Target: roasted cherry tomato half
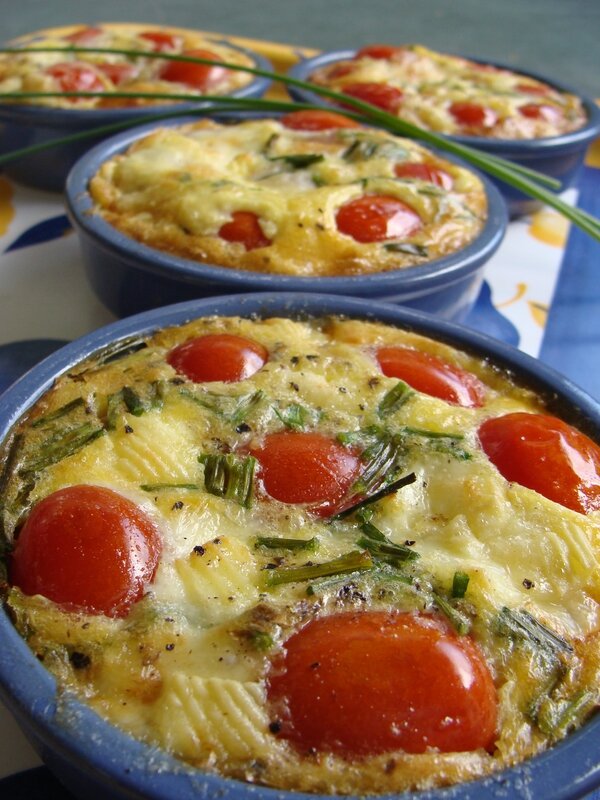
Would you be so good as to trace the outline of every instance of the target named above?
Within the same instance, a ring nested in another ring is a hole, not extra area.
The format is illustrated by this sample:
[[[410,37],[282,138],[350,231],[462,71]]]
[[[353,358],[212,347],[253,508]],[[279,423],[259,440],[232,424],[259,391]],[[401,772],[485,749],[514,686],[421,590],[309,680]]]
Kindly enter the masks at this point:
[[[82,63],[72,62],[74,63],[60,63],[52,65],[46,69],[46,74],[50,75],[58,84],[62,92],[92,92],[105,91],[106,87],[95,70]],[[72,99],[77,102],[77,97]]]
[[[214,87],[224,79],[228,72],[227,68],[217,65],[203,64],[184,61],[171,60],[160,70],[160,78],[167,81],[181,83],[200,91],[204,91]],[[220,56],[210,51],[202,49],[183,51],[182,56],[218,60],[223,60]]]
[[[600,446],[572,426],[550,415],[517,412],[486,420],[480,425],[478,433],[484,451],[506,480],[520,484],[570,509],[583,513],[600,510]]]
[[[418,231],[422,225],[421,219],[417,212],[398,198],[384,195],[364,195],[346,203],[340,207],[336,215],[336,222],[338,230],[342,233],[349,236],[362,243],[379,242],[387,239],[402,238],[410,236]]]
[[[517,91],[522,92],[528,94],[543,95],[547,95],[552,91],[549,86],[534,84],[520,83],[515,87]]]
[[[92,40],[102,33],[102,28],[91,27],[86,27],[76,31],[64,37],[66,40],[79,45]]]
[[[176,50],[181,40],[181,38],[175,35],[160,31],[145,31],[139,34],[139,37],[151,43],[154,52],[166,52]]]
[[[359,123],[343,115],[333,111],[312,109],[304,109],[291,112],[281,117],[281,123],[286,127],[291,129],[309,131],[317,131],[340,128],[349,128],[360,127]]]
[[[476,376],[436,356],[407,347],[397,346],[382,346],[376,352],[376,358],[384,374],[404,381],[418,391],[441,399],[453,404],[465,407],[478,407],[484,404],[485,386]]]
[[[264,346],[253,340],[241,336],[223,333],[224,334],[209,334],[192,339],[176,347],[167,354],[167,362],[178,372],[185,375],[191,380],[198,383],[215,381],[236,382],[246,379],[262,368],[268,359],[268,351]]]
[[[455,102],[450,105],[449,110],[452,115],[459,124],[466,128],[486,129],[494,126],[499,118],[493,109],[475,103],[467,102]]]
[[[333,439],[321,433],[283,431],[267,435],[261,445],[250,451],[259,463],[258,476],[266,495],[285,503],[312,504],[316,514],[324,516],[333,513],[339,503],[347,494],[360,472],[360,461],[358,457]]]
[[[531,119],[537,119],[546,121],[550,123],[556,122],[561,118],[562,114],[561,110],[555,106],[544,104],[531,103],[520,106],[518,110],[521,115]]]
[[[258,248],[270,246],[271,242],[264,234],[260,226],[257,215],[249,211],[235,211],[228,222],[223,224],[219,230],[219,236],[229,242],[242,244],[247,251]]]
[[[118,85],[134,77],[137,68],[132,64],[128,63],[108,63],[96,64],[97,67],[113,84]]]
[[[422,753],[431,747],[445,752],[468,751],[493,748],[497,720],[497,703],[495,687],[488,667],[477,645],[467,636],[459,637],[444,620],[423,614],[374,612],[345,612],[314,619],[286,640],[282,655],[273,662],[267,682],[267,694],[271,715],[279,730],[278,735],[290,742],[301,752],[332,752],[349,759],[400,750],[410,753]]]
[[[439,187],[449,191],[453,188],[453,180],[450,174],[441,168],[423,163],[411,162],[403,162],[396,165],[394,169],[396,177],[403,178],[414,178],[429,182]]]
[[[385,60],[400,59],[407,53],[406,48],[391,45],[379,44],[371,44],[363,47],[359,49],[354,57],[355,59],[368,58]]]
[[[155,524],[136,504],[110,489],[91,485],[75,485],[54,492],[35,505],[18,535],[10,564],[10,581],[28,595],[40,594],[70,610],[116,617],[125,617],[133,604],[142,598],[146,585],[153,580],[161,552],[161,537]]]
[[[357,82],[343,85],[340,90],[342,93],[371,104],[392,114],[398,111],[402,103],[403,95],[401,90],[388,84],[372,82]]]

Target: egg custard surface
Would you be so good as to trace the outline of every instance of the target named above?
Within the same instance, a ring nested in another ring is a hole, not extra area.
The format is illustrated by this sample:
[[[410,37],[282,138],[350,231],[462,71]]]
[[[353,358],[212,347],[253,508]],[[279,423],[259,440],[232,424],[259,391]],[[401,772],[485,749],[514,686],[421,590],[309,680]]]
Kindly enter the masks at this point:
[[[256,272],[312,277],[316,276],[361,275],[422,265],[461,250],[478,236],[488,213],[484,185],[473,172],[434,155],[413,141],[401,139],[383,131],[356,126],[315,130],[296,129],[287,121],[296,119],[294,112],[281,120],[268,118],[228,124],[208,121],[161,129],[135,142],[127,151],[106,161],[89,183],[94,212],[127,235],[157,250],[200,262]]]
[[[18,39],[13,45],[25,51],[0,54],[0,91],[20,93],[48,92],[48,96],[15,97],[15,102],[67,109],[100,109],[164,104],[183,101],[169,96],[180,94],[196,96],[229,94],[253,81],[251,73],[219,67],[172,60],[171,56],[178,55],[212,58],[241,66],[254,67],[253,59],[241,49],[192,30],[148,24],[105,23],[100,25],[52,29]],[[148,97],[117,97],[115,93],[148,94]],[[75,96],[77,92],[102,93],[98,96]],[[157,58],[156,53],[164,53],[167,58]],[[31,48],[37,48],[40,52],[31,52]]]
[[[313,83],[375,104],[409,122],[439,133],[515,140],[554,137],[576,130],[586,124],[587,116],[580,98],[534,77],[511,70],[436,51],[419,44],[402,46],[369,45],[357,51],[354,57],[333,62],[315,70],[309,77]]]
[[[487,453],[486,425],[510,418],[540,419],[548,415],[540,399],[484,360],[418,334],[381,324],[335,317],[311,320],[209,317],[118,344],[68,370],[17,425],[2,449],[3,520],[7,566],[6,605],[30,649],[57,679],[59,696],[74,694],[117,727],[199,769],[280,789],[339,794],[383,793],[436,787],[471,780],[519,762],[549,747],[583,722],[597,704],[599,678],[600,514],[593,490],[585,514],[505,477]],[[417,389],[392,374],[400,356],[418,358],[453,377],[458,394]]]

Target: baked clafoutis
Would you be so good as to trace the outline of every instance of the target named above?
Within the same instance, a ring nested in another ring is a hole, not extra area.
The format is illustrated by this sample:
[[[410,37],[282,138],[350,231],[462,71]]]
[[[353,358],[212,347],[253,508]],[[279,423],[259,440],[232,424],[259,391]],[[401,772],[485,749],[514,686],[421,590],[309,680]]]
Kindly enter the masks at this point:
[[[304,318],[211,316],[118,342],[68,369],[14,426],[2,449],[2,517],[5,540],[5,602],[17,628],[40,661],[56,678],[59,693],[74,694],[112,724],[201,770],[281,789],[356,795],[443,786],[476,779],[522,761],[550,747],[584,722],[597,705],[599,678],[600,448],[590,438],[549,411],[541,398],[490,362],[404,328],[344,317]]]
[[[155,57],[157,53],[218,60],[239,66],[252,67],[256,65],[248,54],[224,41],[190,30],[161,26],[109,23],[95,26],[83,26],[46,32],[19,39],[15,46],[27,48],[27,52],[0,54],[0,91],[17,93],[36,92],[57,93],[44,97],[18,97],[10,101],[68,109],[102,109],[182,102],[175,97],[170,102],[169,95],[218,95],[229,94],[249,84],[255,78],[251,73],[219,66]],[[116,97],[115,93],[161,94],[157,99],[150,97]],[[75,96],[77,92],[104,93],[99,96]],[[98,51],[102,49],[128,51],[139,55]],[[74,48],[70,53],[60,48]],[[40,52],[31,52],[31,48],[38,48]]]
[[[487,216],[487,195],[480,177],[464,167],[440,157],[415,142],[363,126],[339,113],[315,109],[294,111],[281,117],[227,121],[208,120],[158,129],[136,140],[126,151],[107,159],[89,183],[93,211],[118,230],[150,247],[188,259],[236,269],[304,277],[362,275],[427,264],[464,248],[480,234]]]
[[[577,96],[529,75],[462,57],[442,53],[417,44],[404,46],[368,45],[345,57],[317,68],[309,77],[313,83],[370,103],[423,128],[445,134],[514,140],[556,137],[578,129],[587,124],[587,115],[582,102]]]

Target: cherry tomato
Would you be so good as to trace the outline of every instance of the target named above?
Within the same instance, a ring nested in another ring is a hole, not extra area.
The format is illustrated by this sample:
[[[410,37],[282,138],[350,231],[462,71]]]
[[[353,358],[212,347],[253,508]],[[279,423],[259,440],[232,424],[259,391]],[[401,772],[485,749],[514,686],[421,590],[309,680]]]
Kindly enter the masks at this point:
[[[453,180],[450,174],[441,168],[422,163],[410,162],[404,162],[396,165],[394,171],[396,176],[402,178],[414,178],[430,182],[439,187],[448,191],[452,189],[453,185]]]
[[[562,114],[561,110],[554,106],[542,104],[529,103],[519,107],[519,113],[524,116],[531,119],[540,119],[551,123],[556,122],[561,118]]]
[[[214,65],[172,60],[171,60],[161,69],[160,74],[161,79],[172,82],[182,83],[195,89],[203,91],[214,87],[224,79],[228,71],[225,67]],[[202,49],[183,51],[182,55],[192,57],[217,60],[223,60],[213,52]]]
[[[102,28],[91,27],[86,27],[76,31],[64,37],[67,40],[75,44],[82,44],[95,38],[102,33]]]
[[[321,433],[284,431],[268,434],[261,445],[250,451],[259,463],[259,478],[265,491],[270,497],[285,503],[316,504],[315,513],[325,516],[332,513],[351,487],[360,472],[360,462],[357,456],[329,437]]]
[[[231,220],[223,224],[219,230],[219,236],[229,242],[243,244],[247,251],[258,248],[270,246],[271,242],[263,233],[259,223],[257,215],[252,212],[246,211],[237,211],[232,214]]]
[[[480,425],[478,433],[484,451],[506,480],[525,486],[570,509],[583,513],[600,510],[600,447],[577,429],[550,415],[517,412],[486,420]]]
[[[129,63],[105,63],[101,64],[96,64],[97,67],[113,84],[118,85],[130,79],[135,75],[136,69],[134,65]]]
[[[10,581],[28,595],[40,594],[71,610],[114,617],[125,617],[133,604],[142,598],[146,584],[153,580],[161,552],[161,542],[158,529],[146,514],[131,501],[109,489],[90,485],[75,485],[56,491],[35,505],[18,536],[10,564]]]
[[[522,92],[527,94],[544,95],[548,94],[553,90],[548,86],[536,84],[519,83],[515,87],[517,91]]]
[[[291,129],[307,131],[316,131],[340,128],[350,128],[361,127],[359,123],[343,115],[333,111],[312,109],[302,109],[304,110],[294,111],[282,116],[280,122],[286,127]]]
[[[343,93],[378,107],[392,114],[396,112],[402,104],[403,94],[401,90],[388,84],[372,82],[357,82],[345,84],[341,89]]]
[[[418,754],[434,747],[444,752],[492,749],[497,721],[497,698],[491,674],[476,644],[468,637],[458,637],[445,621],[423,614],[372,612],[348,612],[321,617],[310,622],[286,641],[283,655],[272,664],[267,683],[267,694],[270,707],[281,727],[279,734],[302,752],[314,750],[336,753],[343,757],[375,755],[397,750]]]
[[[405,238],[417,232],[423,224],[417,212],[402,201],[392,196],[380,195],[363,195],[341,206],[336,215],[336,223],[339,231],[362,243],[377,242],[392,238]]]
[[[105,86],[95,70],[85,64],[73,62],[75,63],[59,63],[51,66],[46,69],[46,74],[50,75],[58,84],[61,91],[66,92],[90,92],[105,91]],[[78,98],[72,98],[76,101]]]
[[[215,381],[236,382],[246,379],[262,368],[268,359],[268,351],[262,344],[244,337],[230,334],[209,334],[187,341],[171,350],[167,356],[167,362],[178,372],[185,375],[191,380],[198,383]]]
[[[397,346],[383,346],[376,351],[376,358],[384,374],[404,381],[418,391],[444,400],[450,403],[464,407],[480,407],[483,403],[486,389],[476,376],[436,356],[407,347]]]
[[[153,52],[166,52],[175,50],[179,47],[180,37],[175,35],[160,31],[145,31],[139,34],[139,37],[149,42],[153,45]]]
[[[498,118],[496,113],[493,109],[469,102],[454,102],[449,106],[449,111],[458,122],[465,127],[472,128],[492,128],[496,123]]]
[[[374,44],[365,46],[359,49],[355,55],[355,59],[366,58],[389,60],[401,58],[406,52],[405,48],[396,46],[381,44]]]

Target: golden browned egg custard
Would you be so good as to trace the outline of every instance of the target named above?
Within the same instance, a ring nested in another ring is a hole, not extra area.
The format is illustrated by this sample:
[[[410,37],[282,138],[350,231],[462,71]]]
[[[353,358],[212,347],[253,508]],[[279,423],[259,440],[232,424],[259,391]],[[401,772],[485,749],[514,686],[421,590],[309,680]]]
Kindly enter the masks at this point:
[[[543,751],[582,723],[597,704],[599,680],[600,447],[578,430],[549,413],[540,399],[485,361],[417,334],[381,324],[334,317],[302,321],[211,316],[123,342],[68,370],[16,426],[3,449],[2,473],[7,606],[21,635],[58,683],[116,726],[200,769],[281,789],[363,794],[436,787],[474,779]]]
[[[280,119],[265,118],[228,124],[208,120],[177,127],[162,128],[136,141],[127,151],[106,161],[89,184],[95,212],[124,233],[161,251],[201,262],[259,272],[303,276],[361,275],[423,264],[458,251],[478,237],[488,213],[484,185],[473,172],[438,157],[416,143],[379,130],[362,127],[343,115],[323,110],[294,111]]]
[[[358,50],[353,58],[339,60],[318,69],[309,77],[312,82],[373,104],[414,124],[439,133],[517,140],[557,136],[580,128],[587,122],[587,115],[580,99],[531,76],[463,58],[434,51],[421,45],[392,46],[388,45],[368,45]]]
[[[46,32],[19,39],[15,46],[40,49],[40,53],[0,54],[0,92],[57,92],[59,96],[20,98],[15,101],[55,107],[79,109],[161,104],[170,102],[168,95],[183,94],[190,95],[227,94],[248,84],[253,78],[252,74],[219,66],[163,59],[143,55],[161,53],[219,60],[242,66],[253,66],[253,60],[241,50],[191,30],[151,25],[113,24],[93,26],[79,26]],[[126,98],[110,96],[117,92],[161,94],[160,98]],[[95,48],[138,51],[141,55],[128,55],[120,53],[94,52]],[[102,92],[107,96],[91,97],[65,96],[74,92]],[[44,48],[66,48],[78,48],[72,52],[54,51]],[[82,52],[81,48],[89,48],[91,52]]]

